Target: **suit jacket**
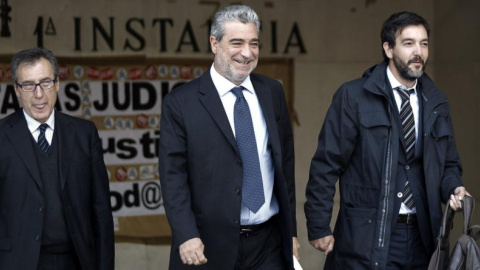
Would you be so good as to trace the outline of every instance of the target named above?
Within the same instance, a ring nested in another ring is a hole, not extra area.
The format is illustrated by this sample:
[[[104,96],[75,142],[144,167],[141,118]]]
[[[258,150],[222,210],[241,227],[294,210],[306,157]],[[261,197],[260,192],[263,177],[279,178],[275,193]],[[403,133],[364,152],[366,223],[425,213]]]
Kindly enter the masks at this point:
[[[54,132],[58,134],[59,164],[58,168],[61,184],[61,196],[69,231],[75,250],[83,269],[114,270],[114,242],[112,213],[110,203],[108,178],[103,158],[101,143],[97,130],[92,122],[72,117],[55,111],[55,127]],[[42,183],[35,155],[31,136],[22,109],[0,120],[0,269],[10,270],[32,270],[36,269],[40,253],[45,201],[42,189]]]
[[[166,213],[172,229],[172,241],[170,261],[170,269],[191,269],[180,261],[178,247],[184,242],[195,237],[201,238],[205,246],[205,255],[208,260],[207,264],[194,269],[233,269],[240,243],[240,220],[242,177],[241,157],[230,125],[221,100],[211,78],[210,71],[200,77],[178,88],[166,96],[163,104],[161,120],[159,157],[160,180]],[[274,185],[274,192],[279,203],[279,223],[282,233],[285,264],[292,268],[292,236],[296,236],[293,138],[288,111],[281,83],[261,75],[251,74],[251,79],[265,118],[275,170]]]

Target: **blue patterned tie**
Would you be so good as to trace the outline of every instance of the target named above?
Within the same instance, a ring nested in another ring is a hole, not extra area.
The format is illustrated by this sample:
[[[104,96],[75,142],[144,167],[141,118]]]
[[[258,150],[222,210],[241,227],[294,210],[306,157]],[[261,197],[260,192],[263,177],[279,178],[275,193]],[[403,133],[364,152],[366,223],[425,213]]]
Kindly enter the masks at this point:
[[[407,161],[413,159],[415,151],[415,138],[416,140],[415,122],[413,112],[410,102],[410,94],[412,94],[414,90],[412,89],[407,89],[402,86],[396,88],[402,100],[400,112],[400,116],[402,124],[405,143]],[[409,209],[413,209],[415,205],[411,188],[409,181],[408,179],[405,184],[404,194],[403,195],[402,200]]]
[[[47,152],[49,148],[49,144],[45,136],[45,132],[48,127],[48,124],[44,123],[42,124],[41,124],[39,128],[40,132],[37,143],[41,150],[45,152]]]
[[[248,104],[242,93],[244,88],[240,86],[232,88],[232,91],[237,97],[234,107],[234,122],[237,145],[239,149],[243,164],[243,181],[242,202],[247,207],[255,214],[265,202],[264,192],[257,147],[251,115]]]

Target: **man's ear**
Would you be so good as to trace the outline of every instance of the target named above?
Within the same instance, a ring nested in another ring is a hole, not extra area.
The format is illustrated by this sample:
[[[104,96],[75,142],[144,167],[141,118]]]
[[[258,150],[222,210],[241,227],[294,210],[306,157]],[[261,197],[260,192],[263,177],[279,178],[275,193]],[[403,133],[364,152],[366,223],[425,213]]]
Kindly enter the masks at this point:
[[[211,49],[214,54],[216,54],[219,44],[219,42],[214,36],[210,36],[210,41]]]
[[[383,49],[386,55],[389,59],[392,59],[393,57],[393,45],[391,48],[388,42],[384,42],[383,45]]]

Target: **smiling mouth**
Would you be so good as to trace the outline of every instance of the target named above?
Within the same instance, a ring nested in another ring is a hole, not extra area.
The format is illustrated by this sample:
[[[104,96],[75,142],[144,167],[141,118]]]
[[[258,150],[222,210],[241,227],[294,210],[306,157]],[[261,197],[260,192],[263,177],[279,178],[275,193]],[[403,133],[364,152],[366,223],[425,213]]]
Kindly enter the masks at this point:
[[[241,61],[237,60],[236,61],[237,63],[244,64],[249,64],[250,62],[250,60]]]

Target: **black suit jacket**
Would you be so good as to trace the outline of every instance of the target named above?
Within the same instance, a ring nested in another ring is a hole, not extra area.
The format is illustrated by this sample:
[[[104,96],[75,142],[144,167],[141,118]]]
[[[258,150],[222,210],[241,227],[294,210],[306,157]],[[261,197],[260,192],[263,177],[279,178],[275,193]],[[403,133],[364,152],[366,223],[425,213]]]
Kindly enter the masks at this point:
[[[63,205],[70,236],[83,269],[114,270],[114,246],[113,223],[110,201],[108,177],[103,159],[102,148],[97,129],[92,122],[72,117],[55,111],[55,132],[58,136],[59,162],[59,173],[61,184]],[[22,110],[19,110],[0,121],[0,269],[10,270],[32,270],[36,269],[40,252],[45,200],[42,189],[42,183],[35,155],[31,136]]]
[[[192,238],[197,237],[201,238],[205,246],[205,254],[209,262],[198,269],[233,269],[239,246],[239,241],[242,177],[241,157],[229,122],[220,98],[208,71],[199,78],[180,87],[166,96],[163,104],[161,120],[159,160],[160,179],[167,217],[172,229],[172,243],[170,261],[170,269],[190,269],[181,262],[178,250],[179,245]],[[292,268],[292,236],[296,236],[293,138],[288,111],[282,87],[279,82],[260,75],[251,74],[251,79],[265,118],[275,168],[274,191],[279,203],[279,225],[282,231],[285,264]]]

